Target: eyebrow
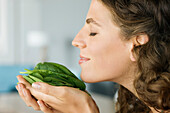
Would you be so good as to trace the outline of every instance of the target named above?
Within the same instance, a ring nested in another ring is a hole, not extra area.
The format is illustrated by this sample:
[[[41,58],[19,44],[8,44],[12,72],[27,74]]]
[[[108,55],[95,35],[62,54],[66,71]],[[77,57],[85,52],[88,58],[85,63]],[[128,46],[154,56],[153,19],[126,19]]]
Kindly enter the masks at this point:
[[[101,25],[96,22],[93,18],[88,18],[86,21],[87,24],[92,24],[90,23],[97,25],[99,27],[101,27]]]

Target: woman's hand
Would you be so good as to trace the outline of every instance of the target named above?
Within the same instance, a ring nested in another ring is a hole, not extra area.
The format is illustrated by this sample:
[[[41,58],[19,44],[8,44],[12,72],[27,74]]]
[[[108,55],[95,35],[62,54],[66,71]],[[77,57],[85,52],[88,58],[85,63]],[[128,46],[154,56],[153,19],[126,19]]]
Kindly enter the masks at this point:
[[[92,98],[87,94],[86,93],[75,88],[66,87],[62,86],[56,87],[58,86],[52,86],[48,84],[40,82],[33,83],[32,86],[20,75],[16,77],[19,79],[19,83],[16,87],[21,97],[25,102],[27,105],[32,107],[36,110],[40,110],[44,112],[45,113],[99,113],[98,107],[97,106]],[[38,99],[38,101],[35,100]],[[34,97],[31,96],[33,95]]]

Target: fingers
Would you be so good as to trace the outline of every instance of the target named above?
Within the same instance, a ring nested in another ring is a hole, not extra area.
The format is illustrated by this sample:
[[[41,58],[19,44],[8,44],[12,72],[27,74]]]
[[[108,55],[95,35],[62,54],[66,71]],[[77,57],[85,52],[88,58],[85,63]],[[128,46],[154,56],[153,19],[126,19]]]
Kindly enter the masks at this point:
[[[52,105],[53,105],[54,101],[55,103],[55,105],[60,104],[62,102],[61,99],[58,98],[54,96],[49,95],[37,90],[32,88],[30,91],[33,96],[39,100],[43,100],[44,102],[49,104]],[[53,90],[52,88],[51,90]]]
[[[60,87],[50,85],[46,83],[40,82],[36,82],[32,84],[32,87],[37,90],[45,94],[50,95],[56,97],[65,97],[68,93],[69,89],[68,88],[63,86],[58,86]]]
[[[27,89],[30,89],[31,88],[31,84],[24,79],[22,75],[18,75],[17,78],[20,84],[21,83],[25,85]]]
[[[59,111],[58,110],[54,109],[53,108],[49,106],[41,100],[38,100],[37,103],[39,104],[41,111],[43,111],[45,113],[64,113]]]
[[[43,99],[48,101],[46,102],[50,101],[48,102],[52,101],[56,101],[56,102],[59,100],[51,96],[47,95],[44,92],[44,94],[40,91],[39,90],[35,90],[35,88],[32,88],[31,84],[26,81],[22,76],[23,75],[18,75],[17,78],[19,82],[20,83],[16,86],[16,90],[17,89],[19,94],[24,102],[25,102],[27,106],[35,108],[33,109],[36,110],[41,110],[45,113],[53,113],[54,110],[55,112],[56,113],[62,113],[60,112],[59,112],[53,109],[53,110],[48,107],[43,101],[36,101],[34,97],[37,97],[35,98],[40,99],[44,98]],[[34,96],[33,98],[32,96],[33,94]],[[49,86],[44,85],[47,87]]]
[[[48,95],[52,95],[53,97],[54,93],[54,90],[49,90],[54,88],[55,88],[55,87],[48,84],[46,83],[36,82],[32,84],[32,87],[35,89]]]
[[[18,89],[19,94],[24,102],[25,102],[27,106],[35,108],[33,109],[35,110],[40,110],[39,106],[36,101],[31,95],[29,90],[25,88],[25,86],[23,84],[19,83],[16,87],[17,91]]]
[[[39,104],[40,108],[40,110],[44,112],[45,113],[53,113],[53,110],[51,108],[47,107],[47,106],[43,101],[39,100],[36,102]]]

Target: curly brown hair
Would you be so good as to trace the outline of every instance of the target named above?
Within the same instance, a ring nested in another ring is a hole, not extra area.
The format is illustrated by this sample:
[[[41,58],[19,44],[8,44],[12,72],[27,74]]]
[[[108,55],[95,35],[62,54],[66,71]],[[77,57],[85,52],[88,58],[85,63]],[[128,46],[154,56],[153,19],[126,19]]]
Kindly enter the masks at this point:
[[[136,78],[134,82],[134,86],[138,95],[140,100],[136,97],[128,90],[122,86],[120,86],[117,107],[118,108],[117,113],[146,113],[151,111],[148,106],[152,107],[157,110],[162,110],[169,113],[170,107],[170,0],[99,0],[113,13],[113,21],[121,28],[121,32],[126,38],[127,41],[132,37],[142,33],[146,34],[149,38],[149,40],[146,44],[139,46],[134,47],[133,52],[136,57],[136,59],[138,66],[139,74],[138,78]]]

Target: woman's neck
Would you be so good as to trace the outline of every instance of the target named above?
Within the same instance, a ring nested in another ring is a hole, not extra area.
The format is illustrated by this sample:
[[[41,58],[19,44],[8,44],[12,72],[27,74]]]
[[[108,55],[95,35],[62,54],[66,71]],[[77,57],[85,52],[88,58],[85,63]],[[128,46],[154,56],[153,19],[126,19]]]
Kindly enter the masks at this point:
[[[134,72],[135,73],[131,73],[128,77],[128,75],[125,76],[127,77],[118,82],[120,84],[126,88],[131,92],[140,100],[140,99],[135,89],[134,85],[134,81],[136,77],[137,74]],[[159,109],[157,112],[153,107],[149,107],[146,103],[146,107],[147,106],[151,109],[150,113],[160,113]]]
[[[135,64],[134,66],[129,68],[128,72],[124,73],[124,75],[122,75],[122,77],[114,81],[115,82],[116,82],[121,85],[123,86],[130,91],[136,96],[138,97],[138,96],[135,89],[134,84],[135,79],[138,77],[138,72],[136,68],[137,67]]]
[[[134,82],[135,80],[138,76],[139,75],[137,70],[136,67],[138,66],[134,66],[128,69],[130,70],[123,75],[122,76],[120,79],[114,80],[113,81],[118,83],[119,84],[123,86],[131,92],[140,100],[139,96],[138,95],[134,86]],[[151,110],[151,112],[149,113],[159,113],[153,108],[148,106]]]

